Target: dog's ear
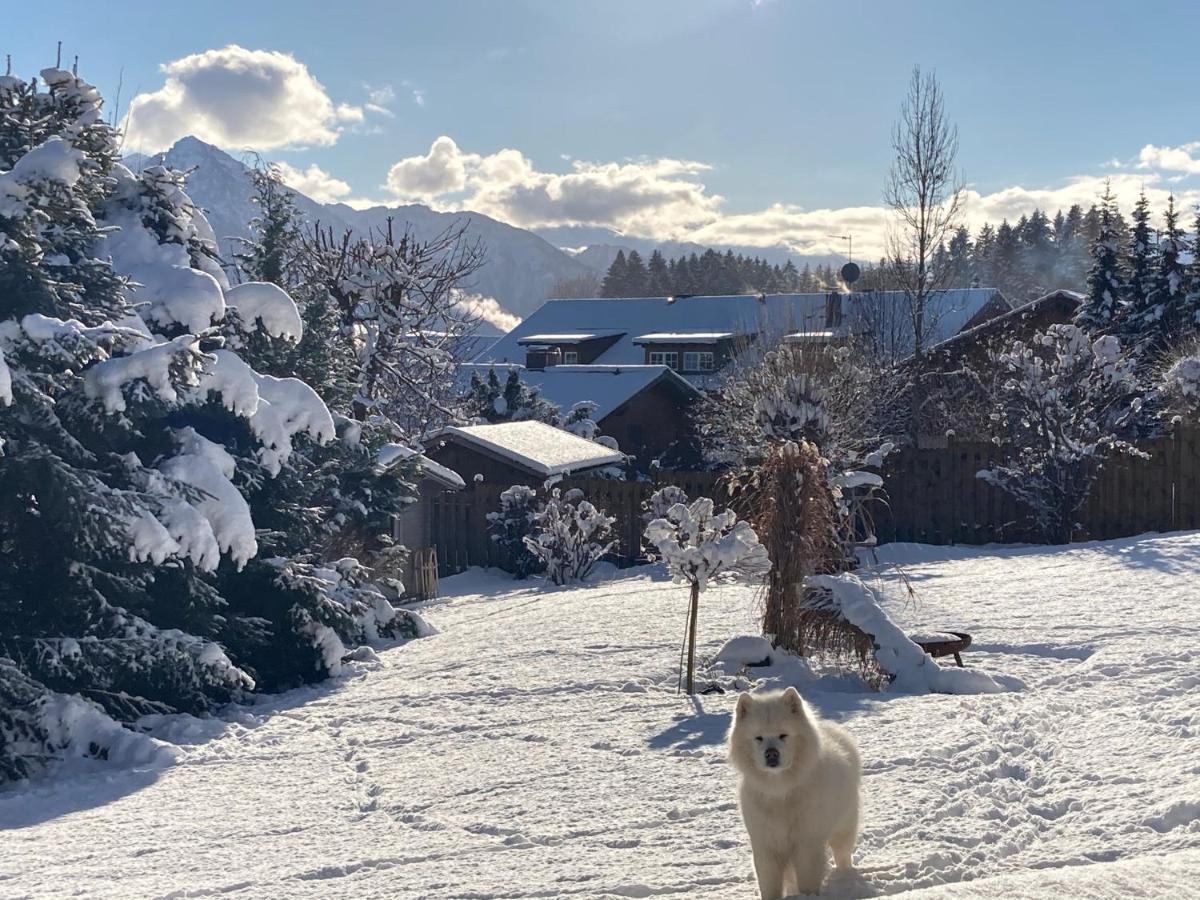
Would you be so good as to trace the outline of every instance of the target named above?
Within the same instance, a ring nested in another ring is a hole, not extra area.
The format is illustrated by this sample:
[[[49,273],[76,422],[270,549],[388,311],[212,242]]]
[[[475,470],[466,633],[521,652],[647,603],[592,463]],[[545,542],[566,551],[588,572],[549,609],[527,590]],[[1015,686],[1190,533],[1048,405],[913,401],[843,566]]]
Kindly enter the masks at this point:
[[[790,686],[783,692],[783,699],[789,712],[794,715],[804,715],[804,708],[802,699],[795,686]]]
[[[749,692],[744,692],[740,694],[736,708],[735,717],[737,720],[741,720],[749,713],[753,700]]]

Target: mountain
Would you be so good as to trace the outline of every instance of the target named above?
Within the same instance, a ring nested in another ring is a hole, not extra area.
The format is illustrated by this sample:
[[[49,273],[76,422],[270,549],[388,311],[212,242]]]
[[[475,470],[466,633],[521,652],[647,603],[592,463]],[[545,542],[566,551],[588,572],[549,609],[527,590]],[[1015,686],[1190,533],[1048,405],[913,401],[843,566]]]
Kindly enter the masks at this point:
[[[306,219],[340,231],[349,229],[361,234],[384,227],[390,215],[397,226],[408,225],[419,239],[430,239],[448,229],[466,222],[468,237],[482,241],[486,251],[486,262],[466,289],[493,298],[507,311],[523,318],[542,304],[558,281],[588,276],[593,269],[534,234],[474,212],[438,212],[419,204],[358,210],[342,204],[321,204],[292,189],[298,211]],[[193,137],[182,138],[165,153],[150,157],[132,156],[125,160],[134,169],[158,163],[189,172],[188,193],[205,212],[217,236],[223,257],[230,258],[238,237],[248,236],[248,223],[255,216],[249,167],[220,149]]]
[[[782,246],[765,247],[730,244],[716,244],[710,245],[678,241],[659,241],[626,235],[608,228],[591,226],[557,226],[530,229],[603,276],[620,250],[629,253],[635,249],[646,260],[656,248],[669,259],[692,254],[701,255],[710,248],[721,253],[731,249],[734,254],[761,258],[772,264],[784,265],[790,258],[799,268],[806,264],[839,266],[846,261],[843,256],[832,254],[797,254]]]

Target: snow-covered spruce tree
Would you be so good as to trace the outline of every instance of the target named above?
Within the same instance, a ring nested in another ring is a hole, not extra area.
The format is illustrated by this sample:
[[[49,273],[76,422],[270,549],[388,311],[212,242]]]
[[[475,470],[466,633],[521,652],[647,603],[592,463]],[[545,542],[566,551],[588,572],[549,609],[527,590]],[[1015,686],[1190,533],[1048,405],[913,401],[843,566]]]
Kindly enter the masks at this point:
[[[241,249],[234,254],[238,269],[252,281],[269,282],[285,288],[294,286],[296,275],[294,261],[300,246],[299,216],[292,194],[283,183],[278,168],[260,158],[250,170],[253,193],[252,201],[259,211],[250,222],[250,237],[239,240]]]
[[[665,562],[674,582],[689,585],[690,599],[687,628],[686,692],[694,694],[695,648],[700,595],[712,581],[725,576],[762,577],[770,570],[771,561],[749,522],[739,521],[731,509],[715,514],[712,499],[700,498],[689,504],[679,503],[670,508],[664,517],[653,520],[646,526],[645,536]]]
[[[1054,325],[1027,343],[1015,342],[1009,351],[995,355],[994,362],[1007,375],[1000,383],[997,413],[998,425],[1008,437],[1009,457],[1001,464],[980,472],[979,476],[1027,505],[1043,540],[1068,543],[1078,526],[1078,515],[1102,466],[1112,453],[1136,453],[1131,442],[1139,436],[1147,414],[1133,363],[1123,354],[1118,339],[1112,336],[1093,337],[1075,325]]]
[[[67,71],[43,71],[45,89],[5,76],[0,83],[0,315],[0,713],[0,778],[29,774],[63,754],[121,755],[137,737],[117,725],[151,712],[203,712],[271,679],[255,678],[265,646],[285,635],[295,678],[317,678],[331,669],[330,631],[348,642],[396,628],[397,615],[373,602],[371,589],[326,578],[320,590],[290,585],[279,566],[248,595],[276,600],[269,615],[247,607],[229,587],[257,578],[258,537],[246,498],[250,481],[280,472],[298,442],[331,440],[334,422],[318,397],[301,381],[261,376],[219,343],[232,290],[216,260],[211,230],[187,197],[180,176],[157,167],[136,175],[116,162],[117,136],[103,121],[99,93]]]
[[[1131,217],[1132,225],[1129,236],[1126,278],[1123,294],[1123,303],[1117,312],[1121,334],[1128,347],[1140,344],[1140,332],[1148,313],[1152,295],[1155,290],[1159,265],[1158,250],[1153,241],[1153,234],[1150,224],[1150,211],[1149,202],[1143,189],[1134,207]]]
[[[1118,242],[1116,201],[1111,192],[1111,185],[1107,184],[1099,206],[1097,232],[1091,247],[1092,264],[1087,277],[1087,294],[1076,315],[1076,324],[1092,335],[1108,334],[1115,328],[1122,307],[1125,279]]]
[[[469,387],[462,397],[463,411],[468,420],[477,424],[493,424],[502,422],[534,420],[556,427],[562,426],[561,411],[556,405],[541,397],[537,389],[521,381],[519,369],[514,367],[510,368],[502,385],[495,368],[489,368],[485,377],[473,372]]]
[[[483,263],[483,248],[466,240],[465,226],[450,229],[429,241],[420,241],[408,232],[397,235],[389,218],[386,229],[365,239],[347,233],[338,238],[316,227],[303,236],[300,264],[307,290],[323,289],[337,306],[358,361],[355,394],[351,404],[352,417],[361,421],[378,415],[395,425],[394,439],[414,447],[441,426],[464,419],[455,379],[465,338],[474,331],[476,320],[463,301],[463,285]]]
[[[574,489],[564,495],[555,487],[545,502],[533,516],[532,533],[524,539],[527,548],[544,566],[548,576],[557,585],[583,581],[590,574],[596,563],[616,547],[618,543],[611,527],[616,520],[584,499],[581,491]]]
[[[508,555],[511,561],[511,570],[517,579],[524,579],[545,570],[544,560],[532,552],[525,542],[526,538],[532,536],[535,526],[535,518],[538,511],[536,491],[524,485],[514,485],[500,494],[500,510],[487,514],[488,528],[491,540]]]
[[[1163,227],[1159,234],[1157,264],[1152,289],[1136,330],[1138,343],[1143,357],[1152,359],[1172,345],[1189,339],[1194,335],[1196,326],[1189,303],[1187,268],[1181,257],[1191,249],[1180,227],[1173,195],[1170,195],[1163,219]]]

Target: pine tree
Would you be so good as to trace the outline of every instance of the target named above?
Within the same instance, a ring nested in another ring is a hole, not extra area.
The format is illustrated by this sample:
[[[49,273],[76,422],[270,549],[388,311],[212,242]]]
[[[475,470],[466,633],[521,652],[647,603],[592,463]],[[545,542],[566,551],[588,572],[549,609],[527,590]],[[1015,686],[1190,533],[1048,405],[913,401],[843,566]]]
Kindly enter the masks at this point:
[[[620,296],[629,297],[646,297],[648,284],[648,273],[644,262],[640,254],[635,250],[631,250],[627,258],[624,285],[624,292]]]
[[[601,286],[601,296],[611,298],[627,296],[626,291],[628,280],[627,261],[623,250],[618,250],[616,257],[606,273]]]
[[[661,251],[656,249],[652,252],[648,265],[648,279],[646,292],[649,296],[658,297],[664,297],[672,294],[672,282],[671,271]]]
[[[1150,297],[1154,290],[1158,266],[1151,228],[1149,203],[1143,189],[1134,207],[1126,261],[1126,277],[1122,297],[1123,301],[1117,312],[1120,327],[1130,342],[1139,343],[1138,332],[1149,309]]]
[[[1179,224],[1173,196],[1170,194],[1157,246],[1157,262],[1152,289],[1147,299],[1146,307],[1136,328],[1141,337],[1141,350],[1158,351],[1190,334],[1194,323],[1188,322],[1187,297],[1187,273],[1182,258],[1188,247]]]
[[[1121,262],[1116,224],[1116,208],[1110,185],[1106,183],[1105,190],[1096,214],[1096,235],[1091,247],[1092,264],[1087,279],[1087,293],[1076,315],[1076,323],[1091,335],[1109,334],[1114,329],[1122,301],[1124,287],[1127,282]]]
[[[102,117],[99,93],[68,71],[43,70],[44,91],[9,77],[0,78],[0,147],[9,157],[0,170],[0,395],[0,780],[31,774],[63,754],[120,756],[141,738],[118,725],[149,713],[204,712],[247,691],[321,677],[340,666],[342,644],[397,630],[410,617],[390,609],[359,567],[346,566],[336,585],[313,575],[313,564],[300,556],[260,559],[257,551],[269,541],[250,512],[256,486],[281,484],[297,446],[334,438],[331,414],[306,384],[257,374],[228,347],[217,349],[228,310],[237,296],[217,263],[211,229],[183,191],[183,176],[156,166],[136,175],[116,162],[118,139]],[[294,303],[281,291],[260,296],[257,311],[265,321],[296,315]]]
[[[251,238],[240,239],[242,250],[234,254],[235,261],[248,280],[269,282],[285,288],[291,286],[284,280],[299,249],[298,215],[292,194],[283,183],[277,167],[261,161],[249,172],[254,193],[252,200],[259,212],[250,222]]]

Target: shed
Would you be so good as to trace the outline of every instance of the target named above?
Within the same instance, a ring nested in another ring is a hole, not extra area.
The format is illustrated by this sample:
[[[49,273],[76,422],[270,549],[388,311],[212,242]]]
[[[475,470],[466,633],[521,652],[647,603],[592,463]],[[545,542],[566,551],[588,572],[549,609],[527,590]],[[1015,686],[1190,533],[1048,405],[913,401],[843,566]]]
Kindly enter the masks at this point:
[[[589,473],[625,463],[625,455],[602,444],[586,440],[568,432],[536,421],[521,421],[484,425],[444,428],[427,443],[425,453],[432,460],[459,473],[470,483],[480,482],[505,485],[524,484],[537,488],[550,478]]]
[[[417,498],[397,513],[394,522],[393,538],[409,551],[401,575],[401,580],[405,587],[405,596],[426,599],[436,595],[436,589],[430,585],[422,567],[432,553],[434,544],[430,526],[428,507],[431,497],[438,494],[461,491],[466,487],[464,481],[456,472],[418,452],[399,444],[386,444],[379,450],[378,461],[381,466],[388,467],[417,456]]]

